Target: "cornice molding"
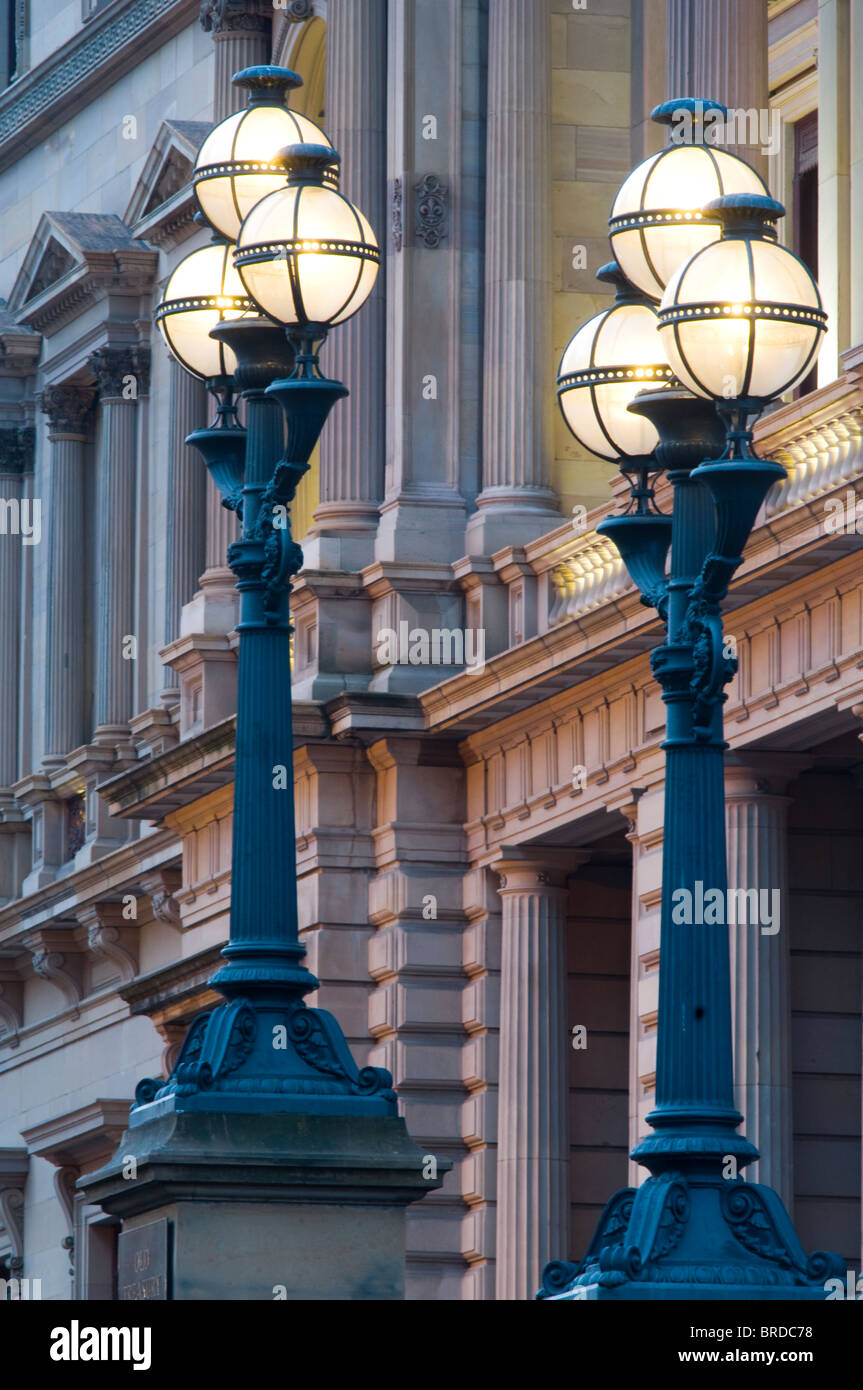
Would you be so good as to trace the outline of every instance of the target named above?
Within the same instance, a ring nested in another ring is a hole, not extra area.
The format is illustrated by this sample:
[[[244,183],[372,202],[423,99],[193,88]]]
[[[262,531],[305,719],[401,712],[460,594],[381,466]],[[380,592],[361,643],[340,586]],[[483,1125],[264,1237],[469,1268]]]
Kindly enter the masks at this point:
[[[101,17],[96,17],[67,44],[9,87],[0,99],[0,172],[20,158],[22,154],[41,142],[68,119],[71,109],[78,110],[92,102],[97,96],[196,19],[199,0],[126,0],[126,4],[114,5]]]
[[[129,1099],[98,1099],[83,1107],[51,1118],[21,1132],[30,1153],[45,1159],[59,1168],[72,1167],[80,1170],[110,1156],[127,1126],[130,1103]]]

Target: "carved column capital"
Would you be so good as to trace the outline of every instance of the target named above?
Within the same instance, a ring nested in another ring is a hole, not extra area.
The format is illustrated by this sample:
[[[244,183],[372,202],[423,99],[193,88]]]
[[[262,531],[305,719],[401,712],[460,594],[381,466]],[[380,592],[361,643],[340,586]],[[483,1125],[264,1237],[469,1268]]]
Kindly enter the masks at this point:
[[[758,798],[774,797],[785,801],[788,787],[796,778],[813,765],[813,759],[805,754],[774,753],[757,750],[750,752],[740,750],[727,754],[725,761],[725,779],[726,801],[746,801]]]
[[[503,848],[498,859],[491,866],[500,879],[499,891],[502,895],[516,893],[536,893],[541,895],[557,892],[565,892],[568,877],[576,873],[579,867],[590,859],[589,851],[544,849],[540,847],[519,846]]]
[[[257,0],[202,0],[199,15],[200,24],[205,31],[212,33],[215,38],[251,33],[269,33],[273,14],[272,4]]]
[[[115,398],[132,404],[142,395],[148,394],[150,357],[149,347],[110,347],[106,346],[95,351],[88,359],[87,366],[96,378],[98,391],[102,401]]]
[[[47,386],[37,397],[38,408],[48,416],[50,437],[67,436],[83,439],[87,438],[87,421],[95,399],[94,391],[89,387],[67,384]]]

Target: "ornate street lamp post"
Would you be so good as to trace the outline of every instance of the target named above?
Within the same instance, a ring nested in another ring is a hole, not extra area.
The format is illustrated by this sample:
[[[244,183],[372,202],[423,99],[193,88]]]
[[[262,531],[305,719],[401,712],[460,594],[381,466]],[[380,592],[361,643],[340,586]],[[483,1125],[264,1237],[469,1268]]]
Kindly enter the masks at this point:
[[[663,299],[654,320],[652,351],[644,343],[646,301],[623,283],[615,306],[579,331],[564,356],[559,387],[562,406],[573,433],[606,457],[616,457],[632,482],[630,507],[599,528],[614,540],[645,603],[656,608],[666,625],[666,641],[651,654],[667,713],[656,1103],[647,1120],[653,1131],[631,1154],[651,1175],[640,1188],[620,1190],[609,1200],[583,1261],[546,1266],[540,1299],[824,1299],[826,1278],[843,1271],[841,1258],[823,1252],[805,1256],[784,1206],[773,1189],[744,1181],[741,1172],[759,1153],[737,1130],[743,1119],[734,1107],[731,1029],[722,714],[725,687],[737,669],[723,639],[721,606],[769,487],[785,476],[783,467],[755,456],[750,423],[766,405],[807,375],[827,323],[816,285],[802,261],[776,242],[774,223],[784,212],[742,160],[682,144],[649,159],[626,180],[615,203],[611,224],[614,252],[646,296]],[[704,910],[704,925],[687,923],[674,906],[699,883],[721,911]],[[657,513],[647,477],[664,468],[675,492],[671,518]],[[662,376],[660,345],[676,379],[640,390],[645,366],[653,380]],[[688,100],[657,108],[660,120],[700,109]],[[648,436],[621,424],[627,407],[650,430]]]
[[[331,327],[360,310],[374,284],[381,256],[367,219],[338,192],[338,156],[318,127],[284,108],[284,96],[300,79],[284,69],[247,69],[234,80],[251,91],[249,108],[216,126],[201,148],[195,175],[196,193],[217,233],[213,244],[190,254],[173,272],[155,318],[180,364],[204,381],[219,403],[214,425],[191,434],[227,506],[240,520],[240,535],[227,551],[241,597],[230,924],[223,964],[211,981],[227,1002],[193,1020],[168,1081],[148,1077],[138,1084],[127,1136],[109,1166],[81,1180],[90,1200],[123,1217],[167,1208],[168,1202],[232,1201],[244,1204],[230,1218],[241,1262],[253,1248],[245,1231],[260,1200],[272,1203],[271,1227],[283,1234],[260,1266],[252,1257],[250,1279],[264,1283],[288,1261],[295,1282],[302,1279],[302,1210],[309,1202],[334,1234],[332,1253],[319,1253],[311,1273],[327,1293],[344,1284],[346,1297],[399,1297],[403,1279],[403,1207],[441,1185],[450,1162],[435,1159],[433,1171],[406,1131],[387,1069],[357,1066],[335,1017],[304,1002],[319,983],[305,965],[298,924],[293,774],[290,589],[303,558],[290,533],[289,507],[331,408],[348,388],[320,376],[316,349]],[[209,1297],[207,1265],[192,1238],[176,1256],[191,1297]],[[339,1256],[340,1243],[362,1207],[374,1207],[382,1243],[376,1251],[353,1233]],[[136,1185],[122,1182],[122,1157],[132,1154],[141,1168]],[[244,428],[233,409],[235,391],[244,401]]]
[[[279,69],[251,69],[235,80],[252,91],[248,111],[228,117],[205,141],[196,166],[195,189],[222,237],[180,263],[157,313],[172,351],[214,358],[207,385],[222,398],[216,426],[189,436],[205,458],[226,506],[238,512],[242,532],[227,553],[241,599],[230,929],[224,964],[211,981],[230,1002],[192,1025],[168,1082],[143,1081],[135,1092],[143,1114],[159,1107],[212,1108],[214,1091],[222,1108],[329,1113],[396,1114],[390,1073],[374,1067],[357,1070],[335,1018],[302,1002],[319,984],[306,967],[298,927],[292,761],[290,588],[303,556],[291,537],[289,508],[329,412],[348,389],[315,373],[309,344],[361,308],[374,284],[380,259],[374,235],[361,213],[336,191],[338,156],[319,128],[283,108],[284,94],[297,80]],[[277,134],[312,135],[317,142],[253,157],[274,126]],[[197,272],[210,278],[212,301],[204,307],[191,292],[182,311],[182,291]],[[245,430],[238,429],[230,402],[236,388],[245,402]],[[315,322],[310,326],[304,303],[315,304]],[[240,236],[237,246],[223,239],[232,233]],[[285,1046],[273,1048],[281,1029]]]
[[[241,535],[227,553],[240,596],[238,701],[235,766],[230,928],[223,965],[212,981],[229,1003],[192,1024],[169,1081],[143,1080],[136,1090],[139,1123],[165,1109],[223,1108],[328,1113],[396,1114],[390,1073],[376,1067],[357,1070],[335,1018],[302,1002],[319,984],[306,967],[298,927],[292,758],[290,588],[303,556],[291,537],[289,508],[331,407],[348,389],[313,372],[308,344],[360,309],[374,285],[379,263],[378,245],[365,218],[337,190],[338,156],[317,126],[283,107],[284,93],[299,82],[287,69],[257,68],[240,73],[234,81],[251,92],[248,110],[230,116],[207,137],[199,154],[194,180],[199,199],[218,229],[214,243],[191,254],[174,271],[156,315],[168,345],[181,364],[201,377],[220,400],[216,423],[188,438],[200,450],[226,505],[241,518]],[[273,150],[272,139],[310,135],[319,143]],[[245,402],[245,429],[239,427],[232,405],[235,389]],[[315,322],[310,326],[304,304],[314,305]]]

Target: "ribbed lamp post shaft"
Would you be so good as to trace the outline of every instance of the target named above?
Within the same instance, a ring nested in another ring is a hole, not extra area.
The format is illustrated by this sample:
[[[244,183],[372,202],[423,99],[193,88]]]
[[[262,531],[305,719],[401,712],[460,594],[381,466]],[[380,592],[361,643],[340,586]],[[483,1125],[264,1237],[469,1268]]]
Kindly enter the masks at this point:
[[[693,698],[687,682],[682,688],[675,683],[662,691],[667,710],[665,806],[663,853],[656,1107],[651,1121],[655,1124],[684,1113],[690,1121],[725,1115],[736,1124],[740,1118],[734,1113],[727,927],[675,921],[675,890],[685,889],[697,900],[697,883],[726,895],[727,879],[724,816],[723,745],[720,708],[711,742],[696,742],[693,733]],[[674,491],[671,570],[669,588],[669,646],[685,639],[685,618],[690,596],[714,534],[714,507],[707,490],[683,470],[671,474]]]
[[[238,353],[237,383],[242,389],[246,410],[245,472],[242,493],[243,520],[240,540],[229,547],[228,555],[240,595],[239,658],[232,863],[232,883],[229,942],[223,953],[226,963],[212,981],[228,998],[243,995],[300,996],[315,988],[316,980],[301,964],[306,949],[299,943],[295,851],[289,583],[273,584],[272,557],[286,538],[290,545],[286,511],[267,504],[265,497],[284,452],[284,422],[279,402],[266,394],[266,385],[292,368],[293,356],[282,331],[274,327],[233,324],[216,330]]]

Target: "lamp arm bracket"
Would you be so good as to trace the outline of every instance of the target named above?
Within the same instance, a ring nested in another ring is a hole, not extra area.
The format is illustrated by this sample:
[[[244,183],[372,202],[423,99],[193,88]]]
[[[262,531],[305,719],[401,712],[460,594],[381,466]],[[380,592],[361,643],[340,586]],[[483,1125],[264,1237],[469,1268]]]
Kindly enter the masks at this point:
[[[721,600],[703,584],[703,576],[716,556],[709,556],[699,579],[693,587],[687,609],[683,637],[692,650],[692,676],[690,682],[690,691],[693,698],[693,731],[698,741],[709,741],[712,735],[713,716],[718,705],[725,702],[724,688],[734,677],[738,668],[737,658],[727,649],[720,606]]]

